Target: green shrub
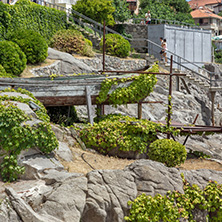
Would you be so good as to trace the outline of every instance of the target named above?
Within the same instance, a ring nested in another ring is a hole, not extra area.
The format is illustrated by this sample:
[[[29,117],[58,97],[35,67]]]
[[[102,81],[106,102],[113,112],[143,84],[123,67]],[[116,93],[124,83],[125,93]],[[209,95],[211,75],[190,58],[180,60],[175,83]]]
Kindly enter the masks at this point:
[[[128,56],[131,48],[130,43],[121,36],[117,34],[108,34],[104,37],[106,38],[105,48],[107,53],[111,54],[111,55],[119,57],[124,58]],[[103,38],[102,38],[100,44],[101,49],[103,46]]]
[[[21,30],[14,32],[12,36],[11,35],[10,40],[18,44],[19,46],[25,54],[27,59],[27,63],[35,64],[36,63],[43,62],[46,58],[48,55],[47,50],[48,52],[48,46],[45,39],[38,33],[36,31],[28,30]]]
[[[67,30],[61,30],[56,33],[53,37],[50,45],[60,51],[66,52],[71,54],[75,53],[88,56],[93,56],[92,47],[92,45],[91,47],[89,41],[90,40],[86,41],[83,35],[79,31],[71,29]]]
[[[150,144],[148,152],[148,155],[150,159],[156,161],[161,162],[165,164],[169,167],[173,167],[182,163],[186,160],[187,153],[185,148],[186,147],[181,144],[180,143],[173,140],[165,139],[159,139]]]
[[[24,53],[21,49],[16,43],[9,41],[0,41],[0,63],[4,68],[6,72],[13,75],[18,76],[22,73],[26,66],[26,61],[27,63],[26,57]]]

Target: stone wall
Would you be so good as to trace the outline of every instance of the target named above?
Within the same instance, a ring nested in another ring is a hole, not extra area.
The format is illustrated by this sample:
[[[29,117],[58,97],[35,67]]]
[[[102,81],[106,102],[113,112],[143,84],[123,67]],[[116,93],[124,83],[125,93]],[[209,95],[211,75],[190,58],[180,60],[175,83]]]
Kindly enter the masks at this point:
[[[133,39],[147,39],[148,37],[148,30],[147,25],[137,24],[117,24],[113,27],[112,28],[118,32],[122,26],[125,31],[125,33],[130,34],[131,34]],[[131,44],[134,49],[138,52],[145,52],[147,51],[145,47],[147,47],[147,42],[145,41],[137,41],[133,40],[135,41],[130,41]]]
[[[105,69],[114,70],[136,70],[144,68],[147,64],[146,60],[144,59],[135,59],[131,58],[123,59],[111,56],[106,55],[105,58]],[[102,70],[103,66],[102,62],[103,58],[104,57],[100,54],[98,54],[93,58],[85,58],[79,59],[94,69],[98,70]]]
[[[131,70],[136,70],[144,68],[147,64],[146,60],[144,59],[132,59],[134,58],[123,59],[111,56],[106,56],[105,59],[105,68],[111,70],[126,70],[124,71]],[[32,69],[31,71],[34,76],[43,77],[47,77],[51,75],[52,74],[64,74],[62,75],[69,74],[73,74],[75,70],[71,71],[68,74],[67,70],[67,66],[64,65],[64,61],[58,60],[52,64],[48,66],[37,68]],[[88,57],[78,58],[72,58],[74,59],[80,63],[86,64],[86,66],[91,67],[93,73],[93,71],[97,72],[98,70],[102,70],[102,56],[101,54],[97,54],[96,56],[92,58]],[[69,64],[70,68],[71,64]],[[78,73],[77,70],[76,73]]]

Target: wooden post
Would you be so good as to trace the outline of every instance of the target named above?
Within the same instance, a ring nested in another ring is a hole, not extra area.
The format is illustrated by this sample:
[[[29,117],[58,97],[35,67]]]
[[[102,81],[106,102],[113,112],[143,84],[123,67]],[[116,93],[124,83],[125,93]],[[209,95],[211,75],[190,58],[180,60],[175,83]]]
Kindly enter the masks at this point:
[[[138,104],[138,119],[142,119],[142,103],[140,101]]]
[[[88,86],[86,86],[86,95],[87,105],[88,119],[91,125],[92,124],[93,126],[93,122],[92,109],[92,105],[90,91],[90,87]]]
[[[212,101],[211,108],[211,112],[212,126],[216,125],[215,124],[214,111],[214,107],[215,93],[217,93],[213,91],[209,92],[211,93],[211,103]]]
[[[104,19],[103,28],[103,71],[105,71],[105,30],[106,32],[105,28],[106,26],[105,25],[105,21]]]
[[[179,76],[176,76],[176,91],[180,91],[180,80]]]
[[[172,104],[171,100],[172,98],[172,69],[173,57],[171,54],[170,69],[170,76],[169,85],[169,89],[168,104],[168,110],[167,123],[167,127],[170,127],[171,118]],[[170,139],[170,133],[167,134],[167,139]]]

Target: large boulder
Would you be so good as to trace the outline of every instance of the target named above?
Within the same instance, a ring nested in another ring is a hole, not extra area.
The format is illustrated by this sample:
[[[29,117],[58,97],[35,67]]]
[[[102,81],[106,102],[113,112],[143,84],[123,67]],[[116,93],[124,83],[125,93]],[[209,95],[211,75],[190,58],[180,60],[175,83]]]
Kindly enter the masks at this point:
[[[69,53],[61,52],[57,50],[53,49],[49,47],[48,50],[48,59],[59,60],[61,60],[61,74],[65,74],[82,73],[91,73],[94,71],[91,67],[87,65],[83,62],[75,58],[70,54]]]

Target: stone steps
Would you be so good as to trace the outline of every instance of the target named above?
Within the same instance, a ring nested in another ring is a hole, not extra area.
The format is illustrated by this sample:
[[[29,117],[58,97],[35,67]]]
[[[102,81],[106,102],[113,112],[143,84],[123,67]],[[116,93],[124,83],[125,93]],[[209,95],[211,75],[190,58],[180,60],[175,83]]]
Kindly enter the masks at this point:
[[[183,77],[183,78],[194,84],[207,91],[209,91],[210,87],[210,85],[198,79],[193,76],[189,75],[191,74],[185,74],[187,75]],[[148,54],[146,58],[146,59],[148,62],[149,63],[154,63],[155,61],[159,61],[159,65],[163,68],[168,71],[170,71],[170,66],[167,62],[167,65],[165,62],[161,61],[160,61],[153,56]],[[176,73],[185,73],[181,71],[176,68],[173,68],[173,72]]]

